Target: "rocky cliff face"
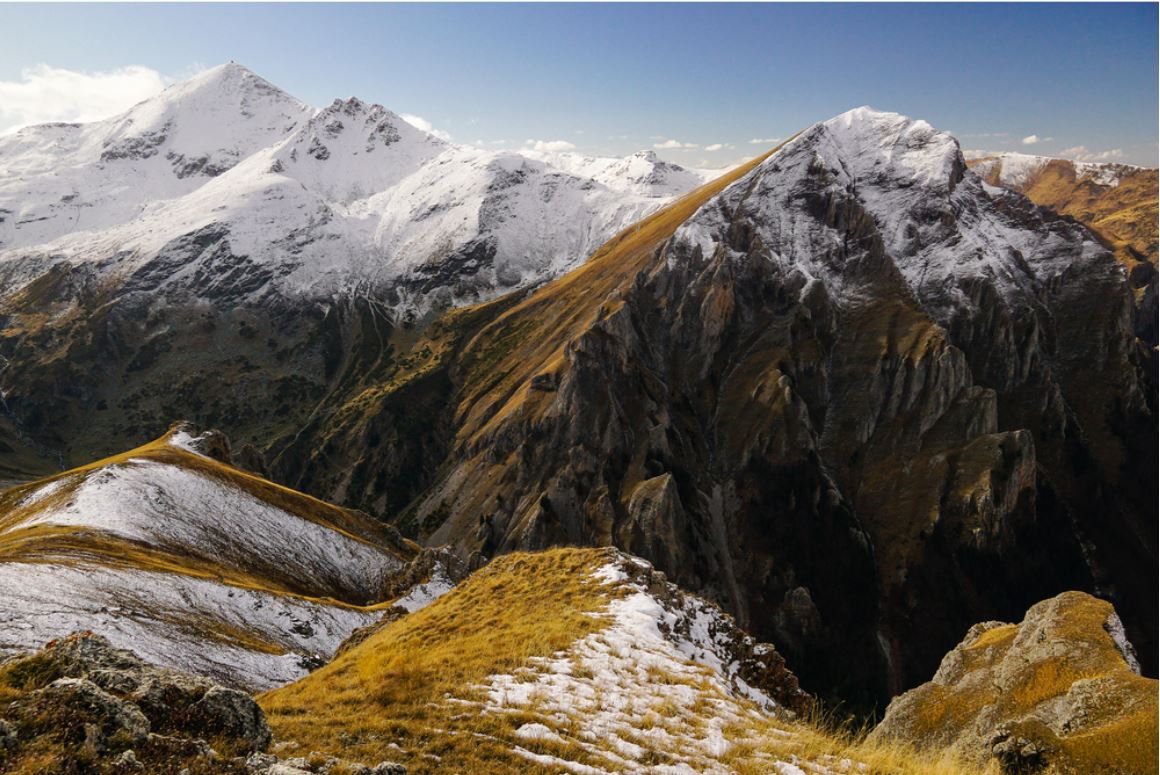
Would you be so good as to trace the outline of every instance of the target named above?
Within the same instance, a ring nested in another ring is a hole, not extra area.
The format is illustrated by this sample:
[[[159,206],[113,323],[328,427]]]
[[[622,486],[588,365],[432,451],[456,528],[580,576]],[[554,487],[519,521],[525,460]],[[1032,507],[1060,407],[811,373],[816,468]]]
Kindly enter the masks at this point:
[[[1018,625],[987,621],[973,626],[959,645],[946,655],[933,679],[895,699],[873,734],[873,738],[908,740],[932,750],[957,750],[978,767],[995,766],[1006,775],[1040,772],[1067,773],[1117,773],[1136,775],[1155,771],[1157,755],[1157,681],[1139,676],[1139,665],[1118,616],[1108,603],[1074,591],[1034,605]]]
[[[1156,170],[1113,163],[1088,163],[1019,154],[1003,154],[973,159],[968,163],[990,184],[1005,187],[1023,194],[1036,203],[1082,223],[1113,251],[1117,261],[1125,268],[1134,299],[1133,328],[1144,343],[1153,347],[1157,344],[1157,273],[1160,188]]]
[[[970,174],[953,138],[904,117],[861,109],[812,127],[765,158],[620,234],[578,271],[524,298],[450,317],[414,350],[409,366],[370,383],[299,442],[315,450],[314,467],[344,474],[301,473],[303,483],[376,508],[422,538],[485,554],[564,543],[618,545],[647,557],[680,583],[720,600],[757,634],[775,642],[807,686],[870,699],[918,683],[971,621],[1018,614],[1032,602],[1069,587],[1096,589],[1115,597],[1149,661],[1154,661],[1155,594],[1130,568],[1151,567],[1155,554],[1153,462],[1157,429],[1136,358],[1129,289],[1110,252],[1080,227]],[[403,469],[420,473],[409,509],[392,484]],[[399,432],[399,419],[417,411],[428,443]],[[856,687],[833,664],[869,665]]]

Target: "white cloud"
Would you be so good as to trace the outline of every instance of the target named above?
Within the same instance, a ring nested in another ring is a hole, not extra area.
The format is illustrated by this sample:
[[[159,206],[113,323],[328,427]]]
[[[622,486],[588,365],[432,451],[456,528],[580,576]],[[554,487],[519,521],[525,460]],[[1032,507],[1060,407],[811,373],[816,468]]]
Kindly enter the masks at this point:
[[[1091,151],[1081,144],[1061,151],[1060,156],[1073,159],[1079,161],[1110,161],[1122,158],[1124,154],[1122,149],[1117,148],[1096,152]]]
[[[436,129],[429,121],[420,116],[404,113],[399,116],[410,125],[420,130],[433,135],[438,138],[447,142],[451,142],[452,138],[451,134],[445,131]]]
[[[1021,143],[1024,145],[1034,145],[1043,142],[1049,142],[1053,140],[1053,137],[1042,137],[1042,138],[1035,134],[1032,134],[1021,139]]]
[[[673,139],[667,139],[662,142],[654,144],[654,148],[662,150],[682,150],[684,151],[697,149],[699,146],[696,144],[683,142]]]
[[[782,138],[775,137],[773,138],[755,138],[748,140],[749,144],[760,145],[769,145],[781,142]]]
[[[529,139],[525,141],[525,145],[536,151],[547,152],[557,152],[574,150],[576,148],[575,144],[565,140],[535,140]]]
[[[157,71],[136,65],[105,72],[82,72],[40,64],[22,70],[19,81],[0,81],[0,132],[11,131],[26,125],[49,122],[89,122],[111,117],[160,92],[170,82]]]
[[[704,151],[710,152],[719,151],[725,149],[730,149],[734,148],[734,144],[719,143],[716,143],[705,146]]]

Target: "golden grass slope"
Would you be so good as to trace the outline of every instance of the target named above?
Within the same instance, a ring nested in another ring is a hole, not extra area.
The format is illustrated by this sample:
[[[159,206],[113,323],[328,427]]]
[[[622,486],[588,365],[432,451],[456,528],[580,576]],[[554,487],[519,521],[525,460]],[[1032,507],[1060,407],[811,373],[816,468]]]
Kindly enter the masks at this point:
[[[354,604],[366,603],[339,589],[327,589],[305,583],[278,558],[260,558],[260,568],[250,568],[194,546],[149,544],[83,525],[25,524],[45,512],[68,503],[91,473],[112,467],[156,463],[179,468],[219,484],[225,490],[238,491],[304,521],[316,524],[344,537],[374,548],[403,562],[418,550],[414,543],[400,542],[395,534],[367,516],[324,502],[172,443],[176,431],[171,430],[161,438],[137,448],[0,492],[0,562],[84,563],[181,573],[202,578],[211,578],[242,587],[315,598],[326,597]],[[244,544],[246,525],[236,525],[240,544]],[[173,507],[179,511],[184,505],[178,501]]]
[[[701,663],[670,664],[667,669],[650,660],[643,647],[613,641],[601,652],[610,608],[633,589],[601,579],[602,570],[628,559],[609,549],[555,549],[537,553],[513,553],[498,558],[427,608],[392,623],[308,677],[259,697],[280,746],[288,755],[341,749],[346,757],[368,761],[389,757],[406,765],[410,773],[660,772],[693,765],[695,771],[734,773],[775,773],[775,763],[817,763],[816,773],[862,772],[943,775],[965,775],[974,771],[941,752],[919,754],[908,746],[888,741],[871,745],[858,735],[834,732],[819,724],[777,716],[748,699],[722,691],[713,673]],[[593,646],[618,668],[615,682],[593,670],[581,645]],[[631,710],[638,721],[630,731],[618,726],[616,734],[601,734],[598,721]],[[709,755],[702,743],[718,732],[719,742]],[[565,676],[575,691],[552,691]]]

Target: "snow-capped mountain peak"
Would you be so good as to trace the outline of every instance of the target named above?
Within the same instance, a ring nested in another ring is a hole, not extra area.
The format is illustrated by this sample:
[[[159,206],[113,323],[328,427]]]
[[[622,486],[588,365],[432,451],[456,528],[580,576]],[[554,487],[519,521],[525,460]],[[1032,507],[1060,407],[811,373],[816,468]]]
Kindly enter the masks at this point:
[[[354,287],[369,287],[409,311],[494,295],[503,289],[554,277],[579,263],[615,232],[705,181],[707,174],[683,169],[646,152],[622,159],[564,155],[545,157],[494,152],[448,143],[410,124],[388,109],[350,96],[316,111],[243,67],[230,62],[175,85],[117,117],[90,124],[34,127],[0,141],[0,279],[16,289],[62,259],[95,267],[114,267],[119,278],[145,271],[154,290],[164,287],[208,299],[215,292],[202,281],[217,273],[197,270],[195,255],[163,257],[168,247],[213,241],[211,253],[247,275],[245,294],[326,297]]]
[[[856,178],[880,179],[884,176],[924,186],[952,188],[961,176],[964,165],[957,140],[949,134],[934,129],[928,122],[864,106],[848,111],[818,125],[790,143],[808,142],[813,131],[823,131],[830,142],[823,145],[847,167],[847,171]]]
[[[109,130],[102,139],[102,161],[110,161],[123,158],[148,158],[163,146],[166,154],[191,159],[205,158],[217,167],[237,161],[283,136],[315,111],[241,65],[230,63],[209,69],[185,82],[173,85],[157,96],[138,104],[120,117],[109,121]],[[175,165],[178,174],[192,174],[193,170]]]

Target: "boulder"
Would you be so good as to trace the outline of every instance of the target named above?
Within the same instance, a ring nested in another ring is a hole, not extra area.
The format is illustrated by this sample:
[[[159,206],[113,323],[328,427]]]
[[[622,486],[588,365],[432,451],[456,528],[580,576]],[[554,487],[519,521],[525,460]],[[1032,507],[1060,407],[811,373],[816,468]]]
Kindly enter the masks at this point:
[[[8,713],[15,719],[18,729],[26,735],[49,732],[59,735],[66,744],[81,744],[94,753],[101,753],[109,747],[118,747],[143,742],[151,730],[149,720],[136,706],[105,691],[90,681],[80,678],[60,678],[43,688],[32,692],[9,706]]]
[[[191,717],[199,722],[198,731],[213,736],[226,736],[247,750],[260,752],[269,746],[272,735],[261,708],[250,696],[236,689],[214,686],[208,690],[194,706]]]
[[[130,651],[114,648],[105,638],[84,631],[48,644],[44,650],[0,664],[0,685],[18,694],[1,712],[7,720],[0,722],[0,751],[14,751],[19,760],[23,743],[38,740],[38,750],[57,745],[64,764],[100,759],[108,761],[116,770],[168,771],[171,764],[219,759],[219,752],[227,757],[264,750],[272,740],[262,709],[244,692],[216,685],[209,679],[147,664]],[[213,771],[232,772],[238,768],[219,767]]]
[[[979,767],[992,766],[1005,775],[1040,772],[1139,775],[1157,772],[1157,681],[1140,676],[1135,653],[1111,604],[1080,592],[1067,592],[1033,606],[1019,625],[987,621],[971,628],[961,643],[946,655],[932,680],[894,699],[871,737],[903,740],[928,749],[952,748]]]

